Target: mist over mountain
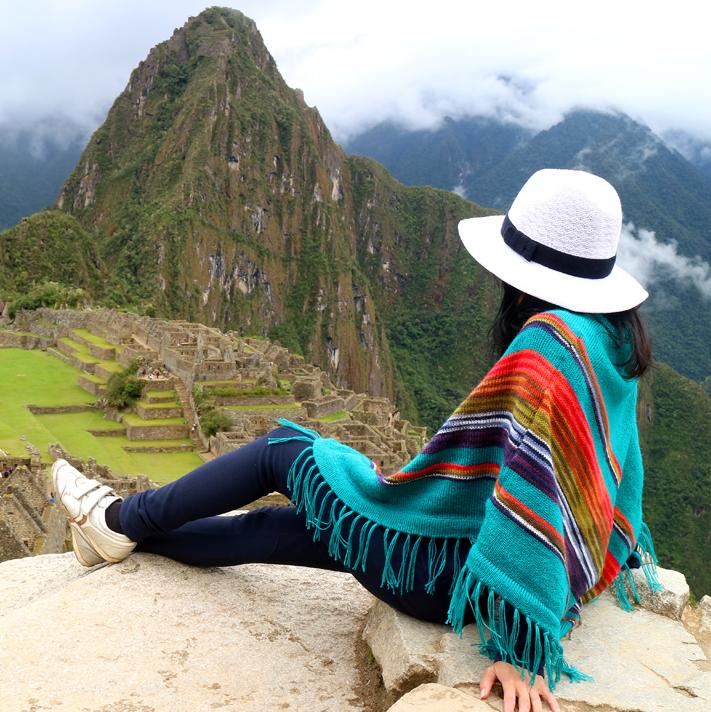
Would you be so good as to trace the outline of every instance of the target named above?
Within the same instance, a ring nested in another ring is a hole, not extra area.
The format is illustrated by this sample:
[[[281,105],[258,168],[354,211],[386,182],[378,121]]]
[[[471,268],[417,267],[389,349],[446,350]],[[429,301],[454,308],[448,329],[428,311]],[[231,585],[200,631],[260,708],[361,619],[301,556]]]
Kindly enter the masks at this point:
[[[346,144],[348,152],[373,156],[407,184],[427,184],[452,190],[480,203],[505,211],[526,179],[535,171],[545,167],[587,170],[607,178],[620,192],[626,224],[619,261],[649,287],[651,296],[644,308],[655,336],[655,354],[699,382],[711,373],[711,318],[709,280],[711,253],[711,180],[698,168],[645,126],[622,114],[577,110],[546,131],[527,133],[515,125],[484,119],[448,120],[438,129],[427,132],[411,132],[388,123],[371,129]],[[703,156],[702,147],[697,146],[696,156]]]
[[[13,126],[0,123],[0,230],[10,227],[23,217],[54,204],[62,184],[77,163],[88,138],[86,131],[75,125],[68,125],[63,121],[47,119],[33,125]]]
[[[673,149],[677,151],[701,172],[707,177],[711,179],[711,142],[705,141],[695,137],[684,131],[680,130],[668,130],[663,133],[662,136],[666,143]]]
[[[547,149],[526,153],[536,136],[514,126],[475,121],[465,130],[451,125],[440,155],[447,190],[402,185],[372,158],[347,156],[332,138],[318,111],[285,83],[254,22],[235,10],[212,8],[191,19],[168,40],[156,46],[135,69],[61,189],[55,209],[36,213],[0,235],[0,298],[14,299],[45,278],[70,286],[78,284],[98,303],[145,311],[271,337],[327,370],[336,384],[393,397],[406,418],[434,430],[475,385],[493,361],[487,333],[500,298],[494,280],[470,258],[456,234],[459,219],[493,212],[449,191],[456,184],[465,192],[478,171],[500,176],[496,189],[504,196],[507,185],[499,163],[517,156],[533,165]],[[646,505],[662,559],[680,565],[698,591],[710,591],[711,441],[711,400],[702,388],[663,366],[642,385],[640,417],[651,496]],[[587,144],[571,139],[560,155],[603,161],[605,151],[581,153]],[[648,241],[646,221],[635,222],[637,239]],[[466,172],[456,160],[461,146],[466,146]],[[679,306],[669,297],[670,310],[676,319]],[[409,155],[416,156],[418,142],[411,141]],[[469,138],[470,127],[482,132],[479,138]],[[693,237],[693,222],[683,224]],[[702,322],[701,312],[687,315]],[[669,218],[674,226],[682,211]],[[687,255],[680,239],[679,255]]]

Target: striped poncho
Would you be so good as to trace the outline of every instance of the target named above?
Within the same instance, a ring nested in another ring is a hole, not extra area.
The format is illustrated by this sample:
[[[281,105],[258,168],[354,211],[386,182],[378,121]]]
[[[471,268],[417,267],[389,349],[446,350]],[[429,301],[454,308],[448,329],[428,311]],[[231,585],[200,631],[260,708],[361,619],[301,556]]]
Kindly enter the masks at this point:
[[[434,588],[448,540],[467,538],[473,543],[452,587],[448,622],[460,633],[467,608],[471,606],[480,632],[483,652],[535,672],[543,659],[551,689],[565,671],[573,680],[585,677],[564,661],[560,639],[579,620],[580,606],[613,584],[623,607],[630,608],[624,578],[632,584],[628,563],[641,564],[652,587],[656,586],[651,538],[642,518],[643,471],[636,422],[637,383],[620,372],[630,347],[618,344],[613,327],[602,317],[555,310],[530,318],[501,358],[416,457],[398,472],[385,475],[367,458],[335,440],[304,435],[312,443],[294,463],[289,476],[294,501],[318,539],[326,531],[331,555],[353,570],[364,564],[373,531],[381,528],[386,549],[382,585],[404,592],[413,586],[414,556],[425,537],[430,548],[431,576],[427,586]],[[514,609],[514,617],[497,615],[505,603]]]

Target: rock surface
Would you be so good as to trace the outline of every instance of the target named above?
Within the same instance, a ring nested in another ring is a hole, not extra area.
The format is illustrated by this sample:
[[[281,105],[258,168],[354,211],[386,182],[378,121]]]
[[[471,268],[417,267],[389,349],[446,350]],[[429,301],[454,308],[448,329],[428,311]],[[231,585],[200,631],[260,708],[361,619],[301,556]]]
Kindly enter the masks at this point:
[[[458,690],[438,684],[429,683],[422,685],[400,698],[387,712],[491,712],[491,708],[487,703]]]
[[[646,609],[681,621],[682,614],[689,601],[690,591],[686,578],[683,573],[657,566],[657,576],[663,588],[660,592],[653,592],[647,584],[644,574],[640,569],[633,570],[633,577],[640,600],[640,605]]]
[[[356,647],[362,622],[373,600],[349,575],[291,567],[251,565],[233,568],[197,569],[148,554],[135,554],[120,564],[86,569],[77,564],[72,553],[13,560],[0,565],[0,711],[51,710],[74,712],[191,712],[210,709],[347,711],[368,709],[358,692]]]
[[[230,568],[197,569],[147,554],[135,554],[120,564],[84,569],[70,554],[19,559],[0,564],[0,711],[51,710],[74,712],[189,712],[215,709],[379,712],[386,706],[360,673],[361,660],[357,652],[362,632],[381,668],[385,685],[398,700],[391,712],[472,712],[503,707],[495,695],[485,702],[478,700],[478,681],[488,661],[470,646],[478,641],[474,625],[466,627],[461,640],[445,627],[422,623],[398,613],[374,599],[347,575],[301,568],[256,565]],[[687,607],[683,621],[694,621],[695,636],[678,620],[639,608],[633,614],[622,611],[612,596],[607,594],[584,608],[583,623],[565,644],[568,661],[595,677],[595,683],[561,683],[556,691],[564,712],[707,712],[711,707],[711,646],[700,622],[711,608],[711,599],[704,599],[698,608]]]
[[[711,596],[705,594],[699,602],[700,624],[703,631],[708,634],[711,634]]]
[[[595,682],[575,683],[561,681],[555,692],[565,712],[580,712],[597,709],[613,712],[707,712],[711,707],[711,666],[697,640],[681,623],[640,608],[631,613],[623,611],[611,595],[606,594],[584,608],[582,624],[565,643],[566,656],[570,663],[594,677]],[[478,680],[489,661],[470,647],[478,642],[475,626],[465,627],[462,641],[442,626],[421,623],[395,612],[378,602],[371,611],[364,633],[378,663],[382,666],[384,683],[399,692],[406,691],[426,680],[478,694]],[[492,699],[490,704],[496,708],[501,702]]]

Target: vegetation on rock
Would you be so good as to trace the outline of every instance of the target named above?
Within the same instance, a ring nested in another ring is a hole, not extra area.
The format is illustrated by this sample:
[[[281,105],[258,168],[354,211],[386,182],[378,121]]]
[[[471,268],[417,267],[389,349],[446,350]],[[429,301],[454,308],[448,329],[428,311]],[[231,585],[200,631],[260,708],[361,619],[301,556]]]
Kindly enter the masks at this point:
[[[123,370],[112,375],[107,382],[106,393],[105,397],[107,404],[117,409],[122,410],[132,406],[140,399],[142,392],[142,385],[136,375],[138,370],[139,364],[137,360],[134,360]]]
[[[232,421],[224,410],[216,406],[214,400],[214,395],[219,395],[212,391],[208,392],[197,383],[193,389],[193,396],[197,411],[202,433],[207,437],[213,436],[218,432],[227,430],[232,426]]]
[[[74,308],[86,304],[88,297],[87,293],[80,287],[68,287],[55,282],[45,281],[31,287],[27,292],[16,297],[11,301],[8,314],[10,319],[14,319],[18,310],[33,310],[44,307],[57,308]]]

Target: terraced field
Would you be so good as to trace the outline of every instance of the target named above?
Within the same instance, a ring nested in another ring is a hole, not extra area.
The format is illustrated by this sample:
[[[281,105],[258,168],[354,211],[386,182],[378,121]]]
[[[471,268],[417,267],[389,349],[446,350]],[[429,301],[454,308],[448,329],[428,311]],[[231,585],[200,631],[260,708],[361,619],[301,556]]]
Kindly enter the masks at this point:
[[[93,457],[98,462],[109,466],[118,474],[145,474],[157,482],[169,481],[203,463],[188,438],[188,429],[174,391],[151,390],[145,393],[135,412],[125,415],[123,424],[106,420],[100,410],[70,413],[32,414],[26,405],[46,407],[91,406],[111,375],[123,368],[115,359],[120,348],[83,329],[75,329],[70,337],[61,339],[54,354],[11,348],[0,348],[0,448],[12,454],[23,454],[27,440],[38,448],[46,459],[47,444],[58,441],[69,453],[82,458]],[[168,448],[173,452],[155,452],[157,448]]]

